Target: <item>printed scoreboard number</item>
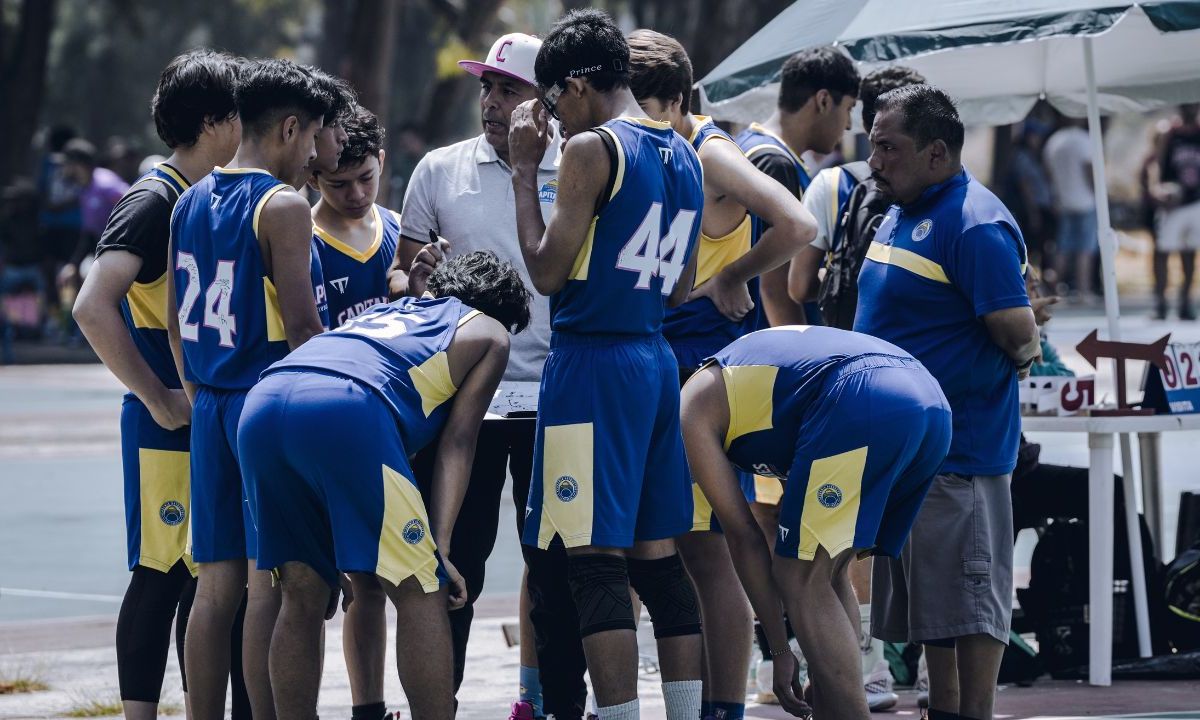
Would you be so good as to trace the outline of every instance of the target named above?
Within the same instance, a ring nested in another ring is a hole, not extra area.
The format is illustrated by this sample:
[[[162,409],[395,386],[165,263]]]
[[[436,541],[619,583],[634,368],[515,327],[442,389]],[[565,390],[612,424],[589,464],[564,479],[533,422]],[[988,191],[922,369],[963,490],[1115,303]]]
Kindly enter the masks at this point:
[[[1161,367],[1150,366],[1146,386],[1145,405],[1153,407],[1160,411],[1173,414],[1192,413],[1200,411],[1200,343],[1181,344],[1173,343],[1166,347]]]

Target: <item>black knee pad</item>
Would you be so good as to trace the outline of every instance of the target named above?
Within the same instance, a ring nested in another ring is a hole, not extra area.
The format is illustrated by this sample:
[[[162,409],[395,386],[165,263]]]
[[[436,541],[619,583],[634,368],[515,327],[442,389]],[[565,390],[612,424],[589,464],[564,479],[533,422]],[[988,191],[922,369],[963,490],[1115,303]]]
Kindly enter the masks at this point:
[[[630,559],[628,563],[630,584],[638,594],[650,614],[656,639],[696,634],[701,633],[701,620],[698,604],[692,584],[677,553],[667,557],[653,560]]]
[[[625,559],[618,556],[602,554],[570,556],[568,564],[568,580],[578,613],[581,638],[600,632],[611,630],[634,630],[635,626],[629,589],[629,576]]]

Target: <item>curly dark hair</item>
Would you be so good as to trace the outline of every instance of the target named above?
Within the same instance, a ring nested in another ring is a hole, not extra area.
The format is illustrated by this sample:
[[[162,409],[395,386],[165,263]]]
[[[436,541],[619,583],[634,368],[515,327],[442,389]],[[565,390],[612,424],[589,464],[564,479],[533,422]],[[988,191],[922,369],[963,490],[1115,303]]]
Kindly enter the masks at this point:
[[[925,84],[925,79],[921,74],[909,67],[897,65],[893,65],[872,72],[862,79],[859,91],[859,99],[861,103],[861,113],[864,130],[869,134],[876,114],[876,101],[879,96],[893,89],[910,85]]]
[[[365,108],[356,105],[351,116],[341,124],[347,135],[347,140],[339,159],[338,172],[361,165],[368,157],[378,157],[384,145],[385,131],[379,124],[376,115]]]
[[[323,116],[324,125],[343,124],[353,116],[358,104],[357,95],[352,86],[344,79],[326,72],[316,66],[303,66],[311,74],[314,84],[332,97],[333,101],[328,111]]]
[[[600,93],[629,86],[629,46],[612,17],[600,9],[588,8],[572,10],[555,23],[543,41],[535,60],[535,73],[538,84],[545,89],[570,77],[584,77]]]
[[[499,321],[513,334],[517,334],[528,326],[530,319],[529,304],[532,296],[513,265],[500,259],[491,251],[477,251],[452,258],[440,265],[428,279],[427,289],[437,297],[454,296],[465,304]]]

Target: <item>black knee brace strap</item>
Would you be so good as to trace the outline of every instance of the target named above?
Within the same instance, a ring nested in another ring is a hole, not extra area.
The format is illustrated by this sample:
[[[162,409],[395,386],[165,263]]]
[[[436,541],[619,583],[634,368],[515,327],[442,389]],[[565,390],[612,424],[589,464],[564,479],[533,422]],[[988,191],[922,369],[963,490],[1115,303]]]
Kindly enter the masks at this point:
[[[685,571],[678,555],[674,555],[654,560],[629,559],[628,563],[629,581],[638,594],[650,614],[656,639],[696,634],[701,633],[701,618],[693,586]]]
[[[580,637],[611,630],[634,630],[635,626],[629,589],[629,576],[625,559],[618,556],[602,554],[570,556],[568,563],[568,580],[578,613],[580,626]]]

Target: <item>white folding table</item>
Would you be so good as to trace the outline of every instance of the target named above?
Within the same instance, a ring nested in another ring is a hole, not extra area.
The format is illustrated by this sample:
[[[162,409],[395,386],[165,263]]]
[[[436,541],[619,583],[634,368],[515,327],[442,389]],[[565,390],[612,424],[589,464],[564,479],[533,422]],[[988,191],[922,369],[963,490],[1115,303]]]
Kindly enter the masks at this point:
[[[1115,492],[1113,474],[1114,434],[1137,433],[1139,440],[1143,501],[1148,524],[1159,547],[1165,547],[1161,482],[1161,432],[1200,430],[1200,414],[1180,415],[1119,416],[1026,416],[1022,418],[1022,429],[1027,432],[1087,432],[1090,455],[1088,517],[1089,547],[1089,684],[1101,686],[1111,686],[1113,619],[1113,570],[1114,532],[1112,524]],[[1139,656],[1148,658],[1152,654],[1140,528],[1138,522],[1135,484],[1131,473],[1124,472],[1125,520],[1129,545]]]

